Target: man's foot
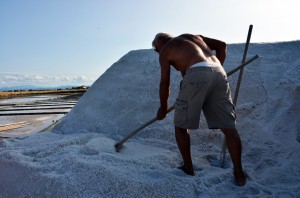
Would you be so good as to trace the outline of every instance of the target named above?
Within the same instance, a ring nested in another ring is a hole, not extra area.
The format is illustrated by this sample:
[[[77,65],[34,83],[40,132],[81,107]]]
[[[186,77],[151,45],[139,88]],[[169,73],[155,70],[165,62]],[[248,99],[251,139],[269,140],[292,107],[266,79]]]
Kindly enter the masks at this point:
[[[247,180],[247,176],[245,172],[241,171],[237,172],[239,171],[234,171],[234,174],[237,187],[238,186],[244,186],[246,184]]]
[[[181,170],[188,175],[192,176],[196,176],[195,175],[193,168],[192,169],[188,169],[183,166],[177,168]]]

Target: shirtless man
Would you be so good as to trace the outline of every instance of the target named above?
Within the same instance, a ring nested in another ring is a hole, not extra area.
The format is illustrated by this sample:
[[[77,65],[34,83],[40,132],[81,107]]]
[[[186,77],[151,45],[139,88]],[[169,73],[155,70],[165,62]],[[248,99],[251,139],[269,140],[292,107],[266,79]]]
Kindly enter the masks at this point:
[[[240,138],[235,126],[236,117],[235,112],[235,108],[232,102],[230,90],[226,74],[222,66],[226,57],[226,43],[199,35],[185,34],[175,37],[167,33],[158,33],[152,43],[154,50],[159,53],[159,61],[161,66],[160,97],[160,106],[157,112],[157,119],[161,120],[165,118],[167,113],[170,88],[170,67],[171,65],[182,74],[183,78],[178,96],[175,103],[175,113],[174,120],[176,141],[184,162],[183,166],[179,168],[189,175],[195,176],[190,150],[190,138],[188,129],[195,129],[199,128],[199,124],[201,109],[204,112],[209,128],[214,129],[221,129],[225,136],[226,142],[234,167],[234,174],[237,186],[242,186],[246,184],[246,177],[242,169],[241,156],[242,147]],[[213,55],[212,50],[215,50],[216,55]]]

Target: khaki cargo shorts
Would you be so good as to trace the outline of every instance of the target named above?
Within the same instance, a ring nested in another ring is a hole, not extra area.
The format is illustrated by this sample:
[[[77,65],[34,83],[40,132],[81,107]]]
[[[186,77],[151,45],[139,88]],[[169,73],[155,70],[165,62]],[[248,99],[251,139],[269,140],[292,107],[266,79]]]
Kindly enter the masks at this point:
[[[193,68],[189,68],[186,73],[181,84],[179,93],[175,103],[175,109],[174,122],[175,126],[185,129],[198,129],[199,125],[201,110],[203,110],[209,129],[230,128],[235,128],[236,118],[235,108],[232,102],[231,94],[227,76],[223,68],[224,67],[195,67]]]

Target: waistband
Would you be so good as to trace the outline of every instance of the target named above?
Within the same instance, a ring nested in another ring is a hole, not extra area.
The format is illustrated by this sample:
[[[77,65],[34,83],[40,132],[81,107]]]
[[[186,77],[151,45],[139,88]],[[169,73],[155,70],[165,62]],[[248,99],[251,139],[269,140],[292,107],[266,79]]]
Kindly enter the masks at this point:
[[[210,62],[202,61],[204,62],[199,62],[192,65],[190,68],[199,67],[222,67],[220,63]]]
[[[214,72],[222,72],[224,71],[223,67],[216,67],[202,66],[198,66],[196,67],[191,67],[188,69],[187,69],[186,73],[198,72],[199,71]]]

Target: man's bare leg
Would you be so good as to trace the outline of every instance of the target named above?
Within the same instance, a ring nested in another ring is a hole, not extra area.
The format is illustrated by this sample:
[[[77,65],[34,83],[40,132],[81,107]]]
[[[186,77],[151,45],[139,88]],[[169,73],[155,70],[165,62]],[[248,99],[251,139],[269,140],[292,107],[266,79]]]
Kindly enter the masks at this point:
[[[246,176],[242,169],[241,154],[242,150],[241,141],[238,133],[236,129],[229,129],[223,128],[220,130],[224,133],[226,141],[227,147],[231,156],[232,161],[234,166],[234,175],[238,186],[242,186],[246,184]]]
[[[192,162],[190,148],[190,137],[189,133],[187,129],[183,129],[175,126],[175,135],[177,144],[183,159],[184,163],[185,164],[181,167],[179,168],[182,170],[187,174],[193,176],[195,175]]]

